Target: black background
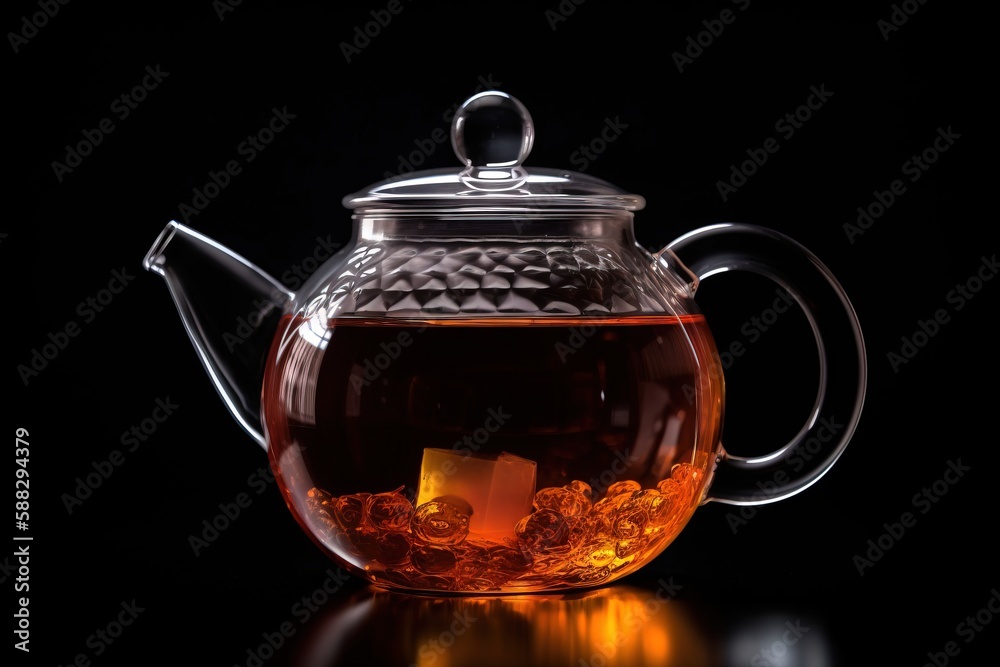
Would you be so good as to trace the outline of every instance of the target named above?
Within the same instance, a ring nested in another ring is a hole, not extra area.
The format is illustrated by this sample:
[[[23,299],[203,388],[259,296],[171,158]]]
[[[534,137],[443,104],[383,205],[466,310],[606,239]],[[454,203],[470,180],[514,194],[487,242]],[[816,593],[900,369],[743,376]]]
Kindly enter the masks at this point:
[[[829,664],[921,664],[952,639],[963,648],[954,664],[975,665],[996,654],[999,621],[965,645],[955,625],[984,606],[1000,579],[993,542],[997,529],[994,471],[997,283],[991,282],[958,312],[945,296],[997,251],[994,223],[979,202],[991,199],[995,155],[973,111],[990,105],[982,16],[928,1],[886,40],[876,24],[894,11],[887,1],[856,10],[829,3],[806,7],[751,1],[745,11],[727,1],[636,5],[589,0],[553,28],[545,13],[559,3],[408,3],[348,64],[340,47],[385,3],[328,6],[247,0],[220,18],[212,4],[145,3],[116,9],[71,2],[15,52],[7,46],[8,213],[0,229],[0,265],[10,293],[4,340],[15,368],[73,320],[82,330],[27,386],[14,368],[3,422],[31,432],[31,654],[16,663],[67,664],[83,652],[97,664],[130,663],[165,654],[207,664],[246,664],[246,650],[288,618],[291,604],[320,585],[330,564],[293,522],[273,484],[196,558],[187,539],[241,491],[267,459],[227,414],[187,340],[162,280],[141,270],[141,259],[165,223],[236,153],[240,142],[266,125],[275,107],[295,115],[286,129],[188,224],[276,274],[312,253],[318,237],[347,242],[351,218],[341,197],[379,180],[437,128],[449,129],[443,114],[488,81],[523,101],[534,117],[538,137],[527,165],[579,168],[570,156],[614,118],[628,126],[586,170],[648,199],[635,224],[640,243],[655,250],[690,229],[722,221],[750,222],[780,230],[812,249],[840,280],[858,312],[869,353],[868,395],[856,436],[833,470],[803,495],[762,508],[734,533],[724,505],[707,504],[660,559],[623,583],[651,587],[666,574],[685,585],[678,602],[690,610],[719,664],[749,664],[753,654],[724,648],[741,626],[765,617],[813,622]],[[811,400],[813,353],[804,316],[789,314],[730,368],[725,442],[736,453],[766,452],[796,430]],[[698,295],[720,344],[739,338],[741,324],[770,305],[774,287],[762,280],[724,276],[707,280]],[[851,560],[912,506],[911,498],[959,458],[972,469],[862,577]],[[121,434],[150,415],[158,397],[182,406],[70,515],[61,497],[120,445]],[[359,636],[379,639],[365,658],[371,664],[413,662],[394,623],[418,627],[422,618],[396,619]],[[715,185],[769,137],[779,138],[780,150],[724,202]],[[885,357],[941,307],[952,319],[897,373]],[[852,245],[842,227],[899,177],[907,191]],[[51,166],[107,116],[116,128],[60,183]],[[737,17],[682,73],[671,58],[726,7]],[[86,640],[133,598],[146,611],[98,657]],[[910,184],[900,165],[932,144],[940,126],[961,136],[918,181]],[[774,122],[806,101],[813,85],[834,93],[791,138],[777,134]],[[157,65],[169,75],[122,121],[110,104]],[[76,306],[106,286],[115,269],[135,277],[89,324]],[[18,30],[38,6],[20,1],[6,7],[4,31]],[[352,580],[322,613],[350,608],[349,593],[368,595],[362,583]],[[421,167],[457,166],[449,145],[437,145]],[[272,663],[294,661],[308,632],[301,627]],[[13,575],[3,574],[5,597],[14,598]],[[481,664],[503,664],[503,655],[483,654]]]

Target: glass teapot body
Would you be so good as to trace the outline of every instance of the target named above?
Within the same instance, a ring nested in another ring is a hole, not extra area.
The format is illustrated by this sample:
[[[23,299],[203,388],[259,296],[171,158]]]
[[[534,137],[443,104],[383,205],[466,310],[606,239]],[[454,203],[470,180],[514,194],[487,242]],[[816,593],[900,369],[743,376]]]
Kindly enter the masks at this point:
[[[280,322],[265,373],[262,408],[269,453],[285,500],[302,526],[328,554],[375,582],[413,589],[464,591],[531,591],[603,583],[627,574],[661,552],[685,525],[705,493],[720,446],[724,388],[711,335],[685,283],[664,258],[654,257],[634,242],[631,212],[526,216],[500,213],[448,220],[355,215],[355,245],[304,287],[302,301]]]

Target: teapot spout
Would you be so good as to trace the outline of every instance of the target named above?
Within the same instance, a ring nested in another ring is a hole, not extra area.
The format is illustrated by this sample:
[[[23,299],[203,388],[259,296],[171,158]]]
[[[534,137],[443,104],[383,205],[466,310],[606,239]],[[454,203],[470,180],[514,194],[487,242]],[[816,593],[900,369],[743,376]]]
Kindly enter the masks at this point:
[[[228,409],[243,428],[266,450],[267,444],[262,432],[260,403],[266,357],[280,320],[295,295],[256,266],[209,238],[172,220],[158,237],[143,260],[144,268],[160,275],[165,279],[185,328],[206,370]]]

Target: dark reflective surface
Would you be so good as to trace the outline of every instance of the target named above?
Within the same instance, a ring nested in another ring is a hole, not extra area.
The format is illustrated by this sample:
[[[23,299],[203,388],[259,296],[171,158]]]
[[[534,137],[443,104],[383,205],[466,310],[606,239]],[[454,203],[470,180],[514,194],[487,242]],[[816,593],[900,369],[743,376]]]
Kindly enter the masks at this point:
[[[312,618],[280,652],[281,664],[314,667],[331,665],[504,666],[681,666],[700,667],[755,665],[826,667],[837,664],[822,614],[791,605],[783,607],[756,606],[752,611],[724,598],[712,601],[694,586],[684,586],[676,577],[642,580],[578,593],[475,597],[436,597],[401,594],[371,587],[338,596],[323,611]]]
[[[0,584],[5,600],[30,597],[31,651],[3,665],[185,665],[271,667],[322,655],[320,640],[344,632],[330,664],[407,666],[421,640],[403,631],[432,623],[417,608],[379,616],[362,581],[347,582],[313,613],[299,602],[323,584],[330,563],[289,514],[262,454],[225,410],[171,307],[163,280],[141,269],[139,259],[168,219],[180,219],[257,263],[294,292],[332,245],[350,243],[349,215],[340,199],[382,177],[422,168],[455,168],[446,133],[455,107],[480,87],[508,90],[530,106],[543,138],[526,162],[583,171],[649,197],[637,233],[654,250],[686,231],[723,220],[774,227],[814,250],[850,293],[869,344],[869,396],[858,432],[832,471],[798,497],[748,510],[705,504],[661,557],[619,584],[655,591],[658,578],[672,574],[683,586],[676,599],[715,664],[751,667],[757,650],[790,620],[811,627],[784,662],[815,665],[799,654],[821,638],[830,665],[853,667],[993,666],[1000,654],[1000,616],[982,611],[1000,582],[997,547],[997,302],[1000,280],[992,279],[959,310],[946,296],[997,252],[995,225],[981,223],[997,167],[983,108],[996,23],[963,4],[892,0],[865,5],[751,2],[660,3],[654,15],[639,5],[591,2],[411,3],[372,39],[389,0],[366,3],[134,3],[125,14],[113,4],[24,1],[10,6],[8,37],[38,33],[9,52],[12,203],[20,210],[0,224],[0,273],[11,288],[4,342],[18,372],[4,409],[8,428],[30,430],[31,591],[15,591],[18,562],[11,542],[0,556]],[[721,351],[742,350],[727,369],[725,442],[736,454],[755,456],[792,437],[812,404],[816,353],[805,316],[790,312],[764,331],[755,325],[777,297],[769,281],[736,274],[705,280],[698,297]],[[497,643],[512,651],[542,640],[537,629],[504,614],[502,642],[483,643],[472,664],[484,664]],[[914,182],[902,166],[935,142],[940,127],[963,136]],[[774,127],[823,84],[836,94],[793,135]],[[141,84],[148,66],[171,74],[125,118],[109,105]],[[261,151],[237,148],[285,107],[296,118]],[[253,297],[207,313],[236,335],[254,310]],[[923,336],[941,307],[952,317],[901,367],[887,359]],[[96,639],[132,601],[145,610],[111,645]],[[927,501],[951,460],[973,468],[943,496]],[[743,178],[769,137],[781,148],[724,199],[718,187]],[[157,399],[182,406],[131,446],[132,429],[151,425]],[[283,623],[290,634],[270,658],[249,658]],[[725,8],[738,17],[708,48],[703,42]],[[70,174],[53,172],[71,153],[94,148]],[[629,126],[597,155],[607,120]],[[135,277],[109,305],[111,271]],[[227,160],[242,170],[204,207],[205,191],[228,179]],[[896,31],[890,19],[894,6],[919,9]],[[680,73],[672,55],[705,50]],[[459,647],[428,664],[458,665]],[[371,40],[349,63],[341,49]],[[903,533],[897,525],[906,511],[917,521]],[[256,343],[249,338],[231,351],[239,356]]]

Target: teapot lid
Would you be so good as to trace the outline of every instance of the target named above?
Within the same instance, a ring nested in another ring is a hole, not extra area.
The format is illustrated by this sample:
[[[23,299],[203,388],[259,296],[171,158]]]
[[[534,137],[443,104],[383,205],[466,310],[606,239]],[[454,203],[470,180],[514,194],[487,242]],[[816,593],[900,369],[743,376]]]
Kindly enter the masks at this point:
[[[529,112],[519,100],[501,91],[485,91],[466,100],[456,112],[451,129],[451,145],[464,168],[460,172],[448,168],[417,171],[405,179],[393,178],[343,198],[343,205],[350,209],[458,209],[462,212],[490,211],[535,212],[562,210],[600,209],[639,210],[645,205],[644,197],[626,192],[603,180],[573,171],[538,168],[527,170],[522,166],[534,143],[534,127]]]

